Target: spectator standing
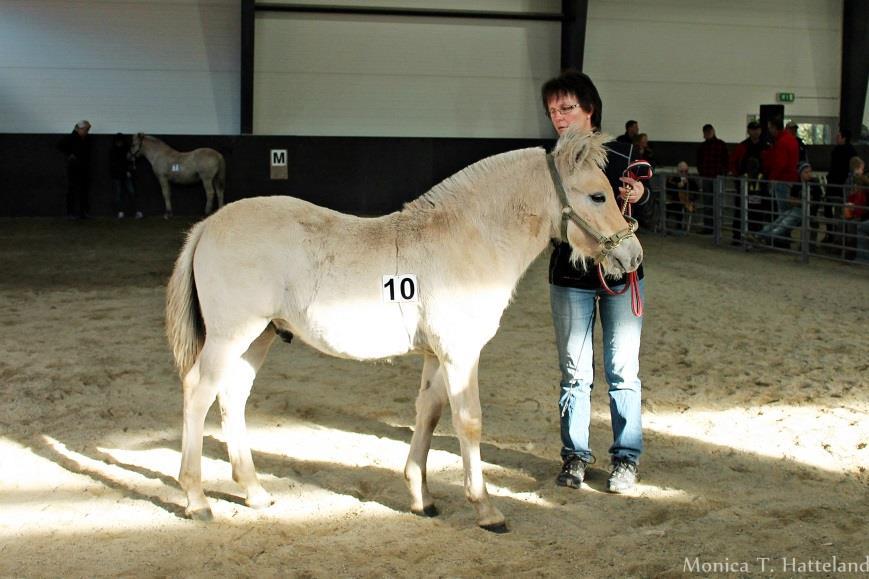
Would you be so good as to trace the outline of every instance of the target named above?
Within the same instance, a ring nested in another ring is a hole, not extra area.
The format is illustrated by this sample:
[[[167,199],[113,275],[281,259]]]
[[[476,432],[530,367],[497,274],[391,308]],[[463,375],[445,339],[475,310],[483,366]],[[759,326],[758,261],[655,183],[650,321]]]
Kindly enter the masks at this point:
[[[654,156],[654,152],[650,146],[647,134],[645,133],[638,133],[634,138],[633,142],[637,158],[649,162],[653,167],[656,165]]]
[[[656,165],[654,152],[650,146],[647,133],[637,133],[634,138],[633,143],[633,152],[637,159],[647,161],[654,168]],[[656,203],[646,203],[637,209],[635,216],[642,228],[654,229],[654,211]],[[646,183],[646,188],[652,198],[656,198],[655,194],[650,183]]]
[[[749,158],[746,167],[746,172],[744,177],[747,181],[748,209],[748,214],[747,218],[748,222],[747,229],[751,232],[760,230],[764,224],[770,221],[769,217],[771,210],[771,205],[767,183],[764,175],[761,170],[761,161],[755,158]]]
[[[90,162],[92,145],[89,133],[91,126],[88,120],[82,120],[76,124],[72,132],[60,139],[56,148],[66,156],[67,184],[66,210],[68,219],[84,219],[89,217],[89,209]]]
[[[782,118],[776,117],[768,122],[768,129],[773,141],[772,147],[764,152],[763,165],[768,174],[768,178],[772,181],[772,193],[776,210],[776,216],[780,217],[790,210],[790,187],[800,179],[797,170],[799,163],[799,146],[792,134],[784,129]]]
[[[728,174],[729,158],[727,147],[723,140],[717,138],[714,127],[710,124],[706,124],[702,128],[704,140],[697,148],[697,164],[698,172],[701,178],[701,186],[703,194],[703,228],[702,233],[708,234],[712,233],[714,224],[713,211],[713,203],[714,181],[717,176]]]
[[[761,139],[761,125],[756,121],[752,121],[747,124],[746,131],[748,136],[735,147],[730,158],[730,173],[737,176],[745,175],[748,171],[748,166],[749,160],[753,158],[763,167],[762,162],[763,152],[768,148],[768,144]]]
[[[844,185],[848,178],[850,170],[849,164],[851,159],[858,155],[857,151],[851,143],[852,132],[846,128],[842,128],[837,132],[836,139],[836,144],[831,153],[830,165],[827,177],[827,183],[839,185]]]
[[[142,218],[142,214],[138,207],[134,182],[134,177],[136,168],[135,159],[131,152],[126,137],[121,133],[116,133],[113,139],[109,157],[109,165],[116,205],[117,216],[119,220],[125,217],[125,210],[131,210],[131,214],[134,214],[136,219]]]
[[[852,132],[846,128],[840,128],[836,136],[836,144],[831,153],[829,169],[827,176],[826,199],[827,203],[824,208],[824,214],[828,220],[826,235],[822,242],[838,245],[841,228],[838,222],[841,217],[841,209],[846,197],[844,188],[849,176],[850,169],[849,164],[850,160],[858,154],[851,142]]]
[[[637,120],[628,120],[625,124],[625,133],[617,138],[616,141],[628,144],[632,144],[636,136],[639,132],[639,128]]]
[[[803,140],[798,136],[798,125],[794,122],[788,122],[785,129],[790,132],[797,142],[799,154],[799,163],[809,163],[807,148]]]
[[[758,179],[757,174],[761,172],[763,151],[767,148],[767,144],[761,139],[761,125],[755,121],[748,122],[746,129],[748,136],[736,146],[730,158],[730,174],[739,177],[743,180],[748,179],[749,169],[751,167],[755,176],[750,178]],[[741,239],[743,217],[742,212],[743,207],[742,200],[742,183],[740,186],[734,199],[733,208],[733,219],[732,226],[734,243],[738,243]]]

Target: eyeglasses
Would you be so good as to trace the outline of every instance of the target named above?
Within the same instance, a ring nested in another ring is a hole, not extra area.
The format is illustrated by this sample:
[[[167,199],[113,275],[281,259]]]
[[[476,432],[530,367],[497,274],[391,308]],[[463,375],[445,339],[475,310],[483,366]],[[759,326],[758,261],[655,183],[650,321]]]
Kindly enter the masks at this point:
[[[551,108],[547,110],[549,118],[553,118],[558,115],[565,116],[581,106],[578,102],[577,104],[568,105],[556,108]]]

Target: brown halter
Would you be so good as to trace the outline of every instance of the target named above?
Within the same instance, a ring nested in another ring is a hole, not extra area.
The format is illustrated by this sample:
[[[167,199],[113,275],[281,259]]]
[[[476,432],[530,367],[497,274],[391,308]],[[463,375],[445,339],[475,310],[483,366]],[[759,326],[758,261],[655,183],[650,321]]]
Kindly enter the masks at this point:
[[[553,157],[550,153],[546,157],[549,170],[562,206],[561,235],[563,241],[567,242],[567,224],[568,220],[572,221],[599,242],[600,248],[598,255],[594,257],[595,263],[599,264],[626,239],[633,236],[638,227],[637,221],[629,215],[624,215],[627,222],[628,227],[615,233],[607,238],[590,225],[586,220],[576,213],[570,204],[565,191]]]

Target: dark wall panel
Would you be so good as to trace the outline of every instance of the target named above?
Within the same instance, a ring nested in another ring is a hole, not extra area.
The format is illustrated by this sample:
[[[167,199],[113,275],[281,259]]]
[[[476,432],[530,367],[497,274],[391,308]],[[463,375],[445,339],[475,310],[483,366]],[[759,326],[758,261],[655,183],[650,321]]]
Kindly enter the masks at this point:
[[[360,215],[379,215],[400,209],[402,204],[417,197],[442,180],[480,159],[506,151],[528,147],[551,145],[553,141],[518,139],[377,138],[258,136],[201,136],[171,135],[163,138],[170,146],[183,151],[206,146],[219,150],[227,160],[226,202],[252,196],[289,195],[340,211]],[[39,134],[0,134],[0,178],[4,184],[0,198],[0,216],[62,216],[65,212],[66,175],[63,156],[54,148],[61,135]],[[93,216],[113,216],[115,209],[108,168],[108,155],[112,135],[94,135],[92,166],[91,203]],[[161,215],[164,209],[159,186],[147,161],[140,158],[136,184],[140,206],[146,215]],[[203,211],[205,200],[204,190],[198,185],[173,185],[173,206],[177,215],[198,215]],[[653,142],[658,166],[672,166],[682,159],[694,166],[698,143]],[[287,149],[288,180],[270,180],[270,149]],[[809,147],[809,157],[816,169],[823,171],[828,168],[831,146]]]
[[[185,151],[204,146],[215,148],[223,154],[227,163],[226,202],[246,197],[269,195],[292,195],[339,211],[363,215],[377,215],[397,210],[407,201],[414,199],[451,174],[487,156],[514,149],[549,144],[542,140],[312,137],[262,136],[217,136],[155,135],[177,150]],[[63,155],[54,148],[61,135],[41,134],[0,134],[0,175],[4,183],[0,204],[0,216],[62,216],[65,211],[66,174]],[[96,216],[112,215],[115,211],[108,168],[108,156],[112,135],[93,135],[91,200],[92,214]],[[136,181],[139,202],[146,215],[162,215],[163,204],[158,183],[146,159],[139,159]],[[196,215],[203,211],[205,200],[204,190],[198,185],[173,185],[173,207],[177,215]],[[288,180],[270,180],[270,149],[286,149],[288,162]]]

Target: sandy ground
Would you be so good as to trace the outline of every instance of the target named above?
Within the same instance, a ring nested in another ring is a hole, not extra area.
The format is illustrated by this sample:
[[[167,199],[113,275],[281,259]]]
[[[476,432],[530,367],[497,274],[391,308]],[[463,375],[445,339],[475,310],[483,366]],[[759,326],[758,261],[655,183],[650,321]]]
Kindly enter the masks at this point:
[[[477,528],[462,489],[461,461],[448,418],[441,422],[432,447],[429,479],[442,516],[428,520],[411,515],[401,473],[409,442],[421,360],[413,356],[375,365],[330,359],[301,344],[276,343],[248,402],[248,420],[258,471],[277,503],[259,513],[244,507],[231,477],[215,408],[208,416],[204,476],[217,520],[209,524],[183,519],[184,498],[175,480],[179,464],[181,397],[162,326],[164,286],[187,222],[78,221],[0,220],[0,576],[332,577],[495,576],[643,577],[717,574],[723,569],[742,575],[799,575],[816,565],[869,564],[869,342],[867,338],[869,269],[815,260],[806,266],[787,256],[716,249],[705,239],[644,236],[648,283],[642,362],[647,451],[642,462],[643,485],[634,497],[605,494],[606,461],[601,459],[581,491],[554,485],[559,466],[556,357],[548,309],[545,256],[532,265],[481,360],[480,379],[484,413],[483,456],[489,488],[512,530],[496,536]],[[603,380],[594,395],[593,446],[603,458],[611,438]]]

